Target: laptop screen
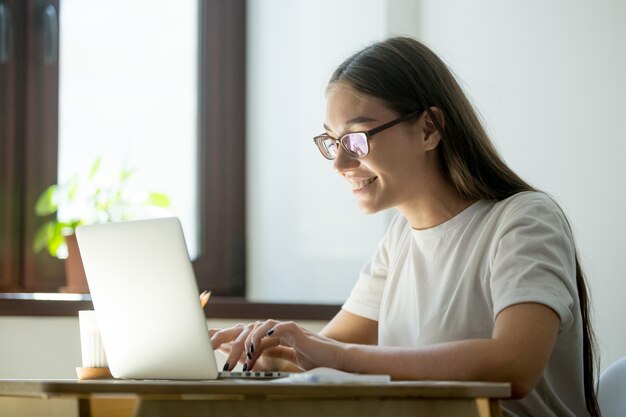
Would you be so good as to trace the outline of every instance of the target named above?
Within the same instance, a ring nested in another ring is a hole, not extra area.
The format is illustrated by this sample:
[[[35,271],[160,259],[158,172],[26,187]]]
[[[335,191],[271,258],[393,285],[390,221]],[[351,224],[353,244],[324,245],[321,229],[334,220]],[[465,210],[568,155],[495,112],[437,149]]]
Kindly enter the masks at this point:
[[[186,246],[181,225],[177,218],[161,218],[146,220],[81,226],[76,229],[77,239],[112,376],[118,378],[145,379],[216,379],[218,372],[203,311],[198,300],[198,289]]]

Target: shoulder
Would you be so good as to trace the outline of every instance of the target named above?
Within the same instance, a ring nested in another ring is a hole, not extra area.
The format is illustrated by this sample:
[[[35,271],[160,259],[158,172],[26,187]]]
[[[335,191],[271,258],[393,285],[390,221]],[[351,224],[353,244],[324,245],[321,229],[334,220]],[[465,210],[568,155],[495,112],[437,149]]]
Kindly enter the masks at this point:
[[[560,212],[560,209],[552,197],[548,196],[546,193],[537,191],[527,191],[518,193],[496,203],[495,206],[504,211],[511,212],[522,211],[526,211],[534,209],[546,209]]]
[[[541,236],[561,236],[565,240],[569,241],[573,240],[573,234],[569,223],[562,209],[551,196],[542,192],[522,192],[494,204],[490,214],[495,226],[495,237],[500,238],[504,236],[524,235],[535,240]]]
[[[498,202],[493,207],[493,212],[499,217],[500,221],[508,222],[526,218],[527,219],[541,219],[555,221],[566,226],[567,222],[563,211],[552,197],[543,192],[530,191],[528,192],[521,192]]]

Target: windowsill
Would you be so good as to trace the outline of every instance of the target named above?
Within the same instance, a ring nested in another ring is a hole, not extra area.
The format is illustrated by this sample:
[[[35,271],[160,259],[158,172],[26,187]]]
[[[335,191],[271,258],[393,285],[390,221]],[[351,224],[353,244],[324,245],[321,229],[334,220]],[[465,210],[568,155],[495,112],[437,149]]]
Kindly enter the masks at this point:
[[[246,301],[245,298],[213,296],[205,309],[205,314],[208,318],[231,319],[268,319],[266,318],[297,320],[330,320],[340,309],[341,305],[313,304],[263,303]],[[65,317],[78,316],[78,311],[93,309],[90,294],[54,293],[0,293],[0,316],[32,316]]]

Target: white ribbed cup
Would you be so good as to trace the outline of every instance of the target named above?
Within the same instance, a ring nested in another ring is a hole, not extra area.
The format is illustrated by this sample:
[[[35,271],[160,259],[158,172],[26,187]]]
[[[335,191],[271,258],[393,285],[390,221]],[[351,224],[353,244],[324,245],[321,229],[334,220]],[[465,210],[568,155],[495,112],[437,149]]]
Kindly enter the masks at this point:
[[[108,367],[108,363],[106,357],[96,317],[94,310],[84,310],[79,312],[79,321],[82,357],[82,368],[89,368]]]

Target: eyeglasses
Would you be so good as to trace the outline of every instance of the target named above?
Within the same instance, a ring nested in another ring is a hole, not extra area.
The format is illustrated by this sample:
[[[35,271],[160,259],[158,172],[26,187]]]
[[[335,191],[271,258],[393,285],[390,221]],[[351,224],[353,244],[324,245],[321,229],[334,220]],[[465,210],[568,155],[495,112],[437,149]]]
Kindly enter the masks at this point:
[[[398,124],[418,115],[424,111],[420,110],[402,116],[389,122],[368,131],[350,132],[337,139],[331,137],[327,134],[322,134],[313,138],[314,141],[321,153],[326,159],[333,160],[337,157],[338,151],[338,147],[339,143],[350,156],[358,158],[368,155],[369,151],[369,140],[375,135]]]

